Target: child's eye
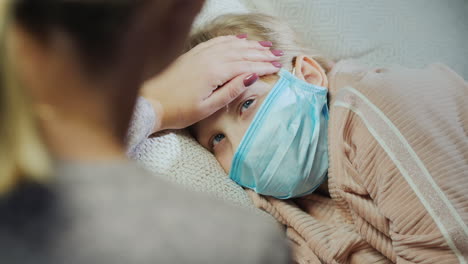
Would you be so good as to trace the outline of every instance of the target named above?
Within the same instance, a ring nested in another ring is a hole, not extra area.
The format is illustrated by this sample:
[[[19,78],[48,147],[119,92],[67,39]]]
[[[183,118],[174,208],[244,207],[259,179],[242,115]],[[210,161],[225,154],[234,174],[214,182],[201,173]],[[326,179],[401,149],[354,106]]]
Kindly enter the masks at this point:
[[[241,108],[241,114],[245,111],[250,107],[251,107],[255,100],[253,99],[248,99],[250,100],[246,100],[243,104]]]
[[[218,134],[216,135],[215,135],[212,141],[212,145],[213,147],[220,143],[225,137],[225,135],[223,134]]]

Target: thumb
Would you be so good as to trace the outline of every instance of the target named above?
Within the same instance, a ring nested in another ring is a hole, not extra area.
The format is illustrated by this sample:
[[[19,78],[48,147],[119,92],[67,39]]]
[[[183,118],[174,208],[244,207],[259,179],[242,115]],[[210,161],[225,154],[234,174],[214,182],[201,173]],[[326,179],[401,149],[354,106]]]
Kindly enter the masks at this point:
[[[243,74],[236,77],[219,88],[214,92],[207,98],[204,100],[208,107],[209,115],[217,111],[231,102],[241,95],[247,88],[255,83],[260,77],[255,73],[251,74]]]

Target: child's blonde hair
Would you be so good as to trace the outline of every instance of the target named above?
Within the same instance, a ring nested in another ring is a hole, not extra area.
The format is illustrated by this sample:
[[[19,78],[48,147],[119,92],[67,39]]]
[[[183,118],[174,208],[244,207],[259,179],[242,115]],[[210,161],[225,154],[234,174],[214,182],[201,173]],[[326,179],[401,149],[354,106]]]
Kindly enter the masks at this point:
[[[248,34],[248,39],[261,41],[265,40],[273,42],[273,49],[278,49],[284,51],[284,56],[278,58],[278,61],[284,65],[282,67],[290,71],[293,69],[296,57],[300,55],[307,55],[317,61],[326,72],[331,68],[333,62],[322,56],[317,50],[312,47],[305,47],[294,30],[285,23],[278,19],[268,15],[258,13],[248,14],[229,14],[220,16],[202,28],[194,32],[189,38],[186,48],[188,51],[197,45],[219,36],[236,35],[244,33]]]

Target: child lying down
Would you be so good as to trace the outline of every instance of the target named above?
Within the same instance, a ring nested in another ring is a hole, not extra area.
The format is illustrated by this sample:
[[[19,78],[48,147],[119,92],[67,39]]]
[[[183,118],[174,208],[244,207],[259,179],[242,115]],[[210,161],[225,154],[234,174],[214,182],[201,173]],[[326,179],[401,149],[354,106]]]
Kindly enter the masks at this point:
[[[191,127],[192,133],[200,144],[212,153],[232,179],[240,185],[266,197],[253,195],[256,204],[271,213],[288,228],[288,235],[296,244],[296,261],[317,260],[324,262],[374,262],[459,263],[468,258],[468,198],[466,192],[468,185],[468,85],[462,78],[445,66],[438,64],[422,69],[408,69],[401,67],[369,69],[348,60],[332,62],[313,49],[302,46],[293,31],[286,25],[269,16],[258,14],[222,16],[191,36],[189,48],[218,36],[245,33],[253,40],[271,40],[274,53],[281,54],[282,70],[277,74],[263,77],[238,98],[226,107]],[[329,189],[330,198],[311,195],[321,184]],[[292,201],[281,201],[270,197],[284,199],[301,197]]]
[[[199,143],[213,153],[224,169],[235,182],[258,193],[283,199],[301,196],[311,193],[325,182],[328,166],[327,125],[328,121],[327,90],[328,84],[327,72],[333,62],[318,55],[314,52],[300,46],[294,33],[286,26],[269,17],[262,15],[253,15],[237,16],[222,16],[208,28],[190,37],[190,46],[195,46],[214,37],[242,32],[246,33],[250,39],[256,40],[269,39],[273,40],[273,53],[281,54],[282,70],[276,75],[265,76],[225,108],[190,128]]]

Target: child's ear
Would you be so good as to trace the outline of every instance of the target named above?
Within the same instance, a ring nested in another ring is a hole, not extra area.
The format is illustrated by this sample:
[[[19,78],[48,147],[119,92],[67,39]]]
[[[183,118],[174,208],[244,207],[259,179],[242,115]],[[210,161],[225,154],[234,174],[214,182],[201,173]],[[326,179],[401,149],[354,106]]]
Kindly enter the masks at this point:
[[[301,55],[296,57],[294,68],[295,68],[295,76],[311,84],[323,87],[328,88],[328,79],[324,69],[320,65],[319,63],[310,57]]]

